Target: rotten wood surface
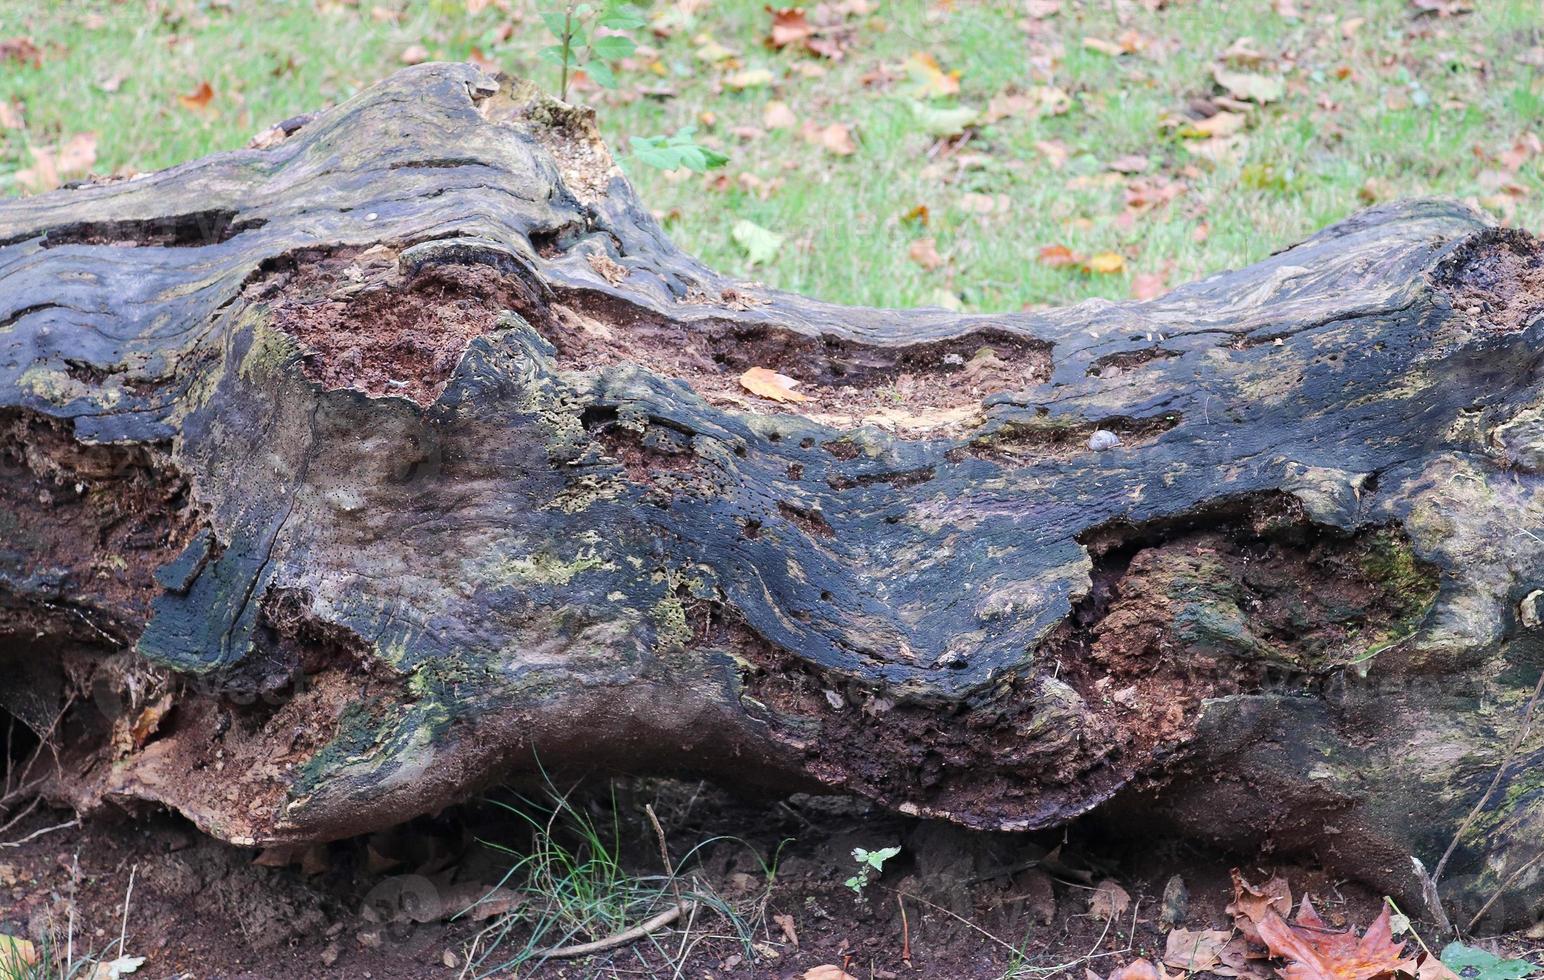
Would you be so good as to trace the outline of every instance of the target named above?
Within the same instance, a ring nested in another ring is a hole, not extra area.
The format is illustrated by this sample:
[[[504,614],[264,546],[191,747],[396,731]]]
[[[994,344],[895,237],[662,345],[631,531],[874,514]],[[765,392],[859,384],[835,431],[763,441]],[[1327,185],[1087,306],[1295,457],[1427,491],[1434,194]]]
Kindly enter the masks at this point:
[[[220,837],[243,843],[314,841],[376,829],[465,798],[504,774],[537,769],[695,772],[744,785],[857,793],[899,810],[996,830],[1051,827],[1088,813],[1246,847],[1304,851],[1420,905],[1413,856],[1431,870],[1458,836],[1439,891],[1455,907],[1498,924],[1524,920],[1544,897],[1544,736],[1529,723],[1540,670],[1544,421],[1539,375],[1544,279],[1538,244],[1454,202],[1413,201],[1366,210],[1251,267],[1189,284],[1157,300],[1009,314],[850,309],[709,271],[670,242],[611,162],[588,114],[461,64],[409,69],[255,147],[144,175],[0,203],[0,628],[1,708],[62,745],[43,777],[50,796],[89,809],[106,801],[165,803]],[[755,365],[796,377],[810,401],[782,404],[752,396],[736,379]]]

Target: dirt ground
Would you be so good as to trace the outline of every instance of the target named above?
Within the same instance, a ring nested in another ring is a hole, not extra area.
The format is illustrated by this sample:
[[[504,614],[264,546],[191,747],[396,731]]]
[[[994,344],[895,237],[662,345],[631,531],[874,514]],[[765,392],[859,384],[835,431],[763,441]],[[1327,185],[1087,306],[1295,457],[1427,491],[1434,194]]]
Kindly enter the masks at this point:
[[[492,976],[564,977],[802,978],[810,968],[832,963],[858,978],[979,978],[1105,975],[1139,956],[1161,960],[1165,943],[1164,910],[1189,929],[1227,928],[1231,867],[1256,880],[1283,873],[1297,894],[1310,893],[1331,925],[1365,927],[1377,913],[1381,897],[1310,867],[1202,851],[1177,841],[1113,839],[1090,825],[1038,835],[985,834],[886,814],[846,798],[745,799],[696,783],[632,780],[571,797],[617,842],[623,865],[641,875],[659,874],[661,857],[644,808],[656,811],[683,880],[730,903],[751,933],[739,938],[719,914],[701,909],[688,931],[667,930],[648,941],[585,959],[569,959]],[[75,954],[107,952],[126,922],[126,953],[147,958],[137,976],[156,978],[404,978],[468,976],[467,946],[486,923],[444,920],[499,883],[515,859],[492,845],[529,846],[520,818],[484,802],[425,818],[397,830],[292,854],[256,853],[209,840],[176,815],[100,816],[57,830],[72,814],[38,808],[6,834],[21,845],[0,847],[0,932],[42,939],[51,928],[62,946],[73,908]],[[851,850],[897,845],[903,848],[859,899],[843,882],[855,871]],[[1090,914],[1090,900],[1102,881],[1114,880],[1130,895],[1130,904],[1108,923]],[[1189,901],[1176,909],[1171,878],[1182,876]],[[518,936],[525,911],[515,908],[513,934]],[[763,862],[777,868],[769,884]]]

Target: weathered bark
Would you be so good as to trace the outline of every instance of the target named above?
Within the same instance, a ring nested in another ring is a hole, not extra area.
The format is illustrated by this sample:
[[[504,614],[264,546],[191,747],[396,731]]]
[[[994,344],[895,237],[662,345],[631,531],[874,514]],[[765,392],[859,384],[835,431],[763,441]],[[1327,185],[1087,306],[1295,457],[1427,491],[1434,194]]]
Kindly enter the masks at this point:
[[[275,145],[0,205],[0,641],[6,710],[40,730],[61,716],[46,791],[85,808],[107,800],[164,802],[220,837],[245,843],[318,840],[381,827],[461,799],[500,775],[537,767],[693,771],[745,784],[852,791],[901,810],[988,828],[1046,828],[1098,808],[1241,846],[1307,850],[1396,894],[1420,895],[1410,855],[1433,867],[1475,805],[1441,889],[1471,915],[1512,875],[1488,922],[1518,922],[1540,899],[1544,737],[1524,722],[1544,659],[1535,603],[1544,580],[1540,250],[1461,205],[1423,201],[1370,209],[1252,267],[1196,282],[1155,301],[995,316],[844,308],[721,277],[673,247],[610,162],[588,115],[461,65],[411,69],[308,121]],[[757,365],[802,379],[813,401],[781,406],[739,390],[737,376]],[[1122,439],[1105,452],[1087,446],[1099,428]]]

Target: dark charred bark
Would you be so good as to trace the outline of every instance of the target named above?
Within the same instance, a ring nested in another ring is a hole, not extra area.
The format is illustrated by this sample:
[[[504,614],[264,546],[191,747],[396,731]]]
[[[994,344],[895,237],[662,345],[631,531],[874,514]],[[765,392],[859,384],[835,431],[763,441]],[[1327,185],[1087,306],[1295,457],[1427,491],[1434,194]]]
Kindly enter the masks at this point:
[[[610,162],[588,115],[462,65],[406,70],[272,145],[0,206],[0,707],[61,747],[46,792],[81,807],[143,799],[178,808],[211,833],[243,843],[313,841],[382,827],[466,797],[497,777],[537,767],[699,772],[743,784],[856,792],[902,811],[1000,829],[1049,827],[1097,809],[1241,846],[1305,849],[1400,896],[1420,896],[1412,855],[1431,869],[1458,835],[1441,887],[1455,908],[1506,924],[1528,916],[1543,893],[1544,734],[1527,724],[1540,670],[1544,421],[1539,370],[1544,278],[1538,244],[1451,202],[1412,202],[1365,211],[1255,266],[1185,286],[1158,300],[998,316],[843,308],[719,276],[672,246]],[[750,395],[736,380],[753,365],[794,376],[811,401],[785,406]]]

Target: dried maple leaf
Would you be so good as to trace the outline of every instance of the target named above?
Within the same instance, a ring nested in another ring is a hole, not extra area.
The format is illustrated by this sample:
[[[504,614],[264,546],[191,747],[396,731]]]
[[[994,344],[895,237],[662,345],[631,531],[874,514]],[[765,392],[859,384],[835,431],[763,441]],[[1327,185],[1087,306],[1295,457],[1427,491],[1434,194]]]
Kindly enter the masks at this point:
[[[739,382],[745,389],[758,396],[780,402],[799,402],[808,401],[809,397],[791,390],[800,383],[794,379],[761,367],[751,367],[740,376]]]
[[[1358,937],[1354,929],[1338,932],[1329,929],[1304,897],[1295,923],[1289,923],[1273,909],[1269,909],[1257,928],[1271,954],[1289,961],[1280,971],[1284,980],[1369,980],[1396,972],[1416,973],[1416,959],[1403,957],[1404,943],[1395,944],[1392,940],[1389,911],[1387,906],[1363,937]]]
[[[1290,887],[1287,881],[1279,875],[1274,876],[1262,885],[1254,886],[1243,877],[1237,868],[1231,871],[1234,890],[1234,899],[1225,909],[1225,913],[1233,917],[1235,927],[1250,942],[1263,945],[1258,929],[1259,923],[1264,920],[1269,912],[1274,911],[1281,916],[1289,915],[1293,905]]]

